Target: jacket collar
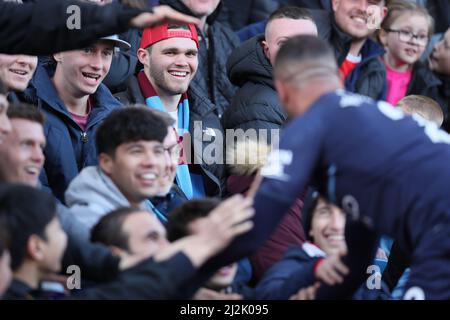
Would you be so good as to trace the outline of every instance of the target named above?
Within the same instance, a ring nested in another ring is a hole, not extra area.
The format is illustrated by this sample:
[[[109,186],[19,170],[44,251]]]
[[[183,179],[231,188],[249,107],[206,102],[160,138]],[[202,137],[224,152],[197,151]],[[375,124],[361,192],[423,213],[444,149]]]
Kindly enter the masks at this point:
[[[37,104],[37,100],[40,98],[51,108],[70,117],[71,117],[69,112],[58,95],[55,87],[51,79],[54,74],[54,70],[48,65],[39,64],[37,68],[34,76],[31,82],[31,86],[35,93],[35,97],[31,92],[31,90],[27,89],[25,94],[34,101],[33,102]],[[104,84],[100,84],[93,96],[94,104],[94,111],[110,111],[121,104],[113,96]]]

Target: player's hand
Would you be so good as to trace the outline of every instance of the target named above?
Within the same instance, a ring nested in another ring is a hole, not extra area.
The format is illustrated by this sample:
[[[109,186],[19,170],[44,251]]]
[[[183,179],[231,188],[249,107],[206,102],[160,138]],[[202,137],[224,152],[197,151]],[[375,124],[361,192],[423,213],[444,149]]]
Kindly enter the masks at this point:
[[[198,25],[200,23],[199,19],[193,17],[188,15],[183,14],[177,11],[166,5],[161,5],[153,8],[153,13],[147,12],[142,13],[130,20],[130,26],[136,28],[141,28],[152,27],[159,24],[168,23],[166,22],[173,23],[185,24],[189,23]]]

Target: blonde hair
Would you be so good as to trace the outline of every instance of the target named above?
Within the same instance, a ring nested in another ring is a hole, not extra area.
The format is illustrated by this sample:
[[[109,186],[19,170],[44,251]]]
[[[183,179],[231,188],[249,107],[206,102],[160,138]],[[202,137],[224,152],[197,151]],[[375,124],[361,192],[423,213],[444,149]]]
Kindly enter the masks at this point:
[[[444,115],[442,110],[439,104],[434,100],[428,97],[419,95],[409,95],[400,100],[397,106],[401,108],[405,113],[412,114],[417,114],[421,116],[425,119],[432,122],[436,123],[440,127],[442,124],[444,119]]]

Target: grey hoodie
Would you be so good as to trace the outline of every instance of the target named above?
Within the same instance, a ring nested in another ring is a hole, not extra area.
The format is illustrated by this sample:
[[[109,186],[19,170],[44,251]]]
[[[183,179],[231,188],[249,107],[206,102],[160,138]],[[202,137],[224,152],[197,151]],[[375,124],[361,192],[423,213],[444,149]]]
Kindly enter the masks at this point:
[[[65,193],[65,201],[71,212],[76,218],[90,229],[96,224],[101,217],[113,210],[123,207],[129,207],[130,203],[119,190],[111,179],[97,166],[91,166],[83,169],[71,182]],[[146,209],[145,204],[142,202],[141,208]]]

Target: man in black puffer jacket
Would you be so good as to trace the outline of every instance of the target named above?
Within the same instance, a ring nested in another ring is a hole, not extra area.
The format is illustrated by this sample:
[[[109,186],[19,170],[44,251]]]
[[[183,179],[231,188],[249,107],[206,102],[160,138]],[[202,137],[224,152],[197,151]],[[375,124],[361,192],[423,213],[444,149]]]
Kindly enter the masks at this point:
[[[241,129],[245,131],[249,129],[259,130],[263,129],[268,130],[267,137],[270,141],[263,142],[269,142],[278,137],[279,130],[286,120],[287,116],[278,98],[272,76],[272,64],[281,43],[280,39],[285,40],[290,37],[303,33],[318,34],[315,24],[307,10],[295,7],[284,7],[274,12],[269,19],[265,35],[260,35],[248,40],[233,52],[228,62],[228,73],[232,83],[240,87],[231,105],[226,111],[222,119],[224,129]],[[265,139],[265,134],[261,130],[259,139]]]
[[[197,28],[200,46],[198,55],[199,61],[199,65],[197,73],[190,86],[195,87],[200,91],[202,96],[209,98],[210,101],[217,106],[216,113],[220,118],[229,105],[237,89],[230,82],[226,73],[226,62],[231,53],[239,44],[239,40],[231,29],[217,21],[217,17],[221,9],[222,3],[211,0],[207,4],[203,4],[182,0],[160,0],[160,4],[165,4],[170,6],[176,10],[186,14],[196,16],[201,22]]]

